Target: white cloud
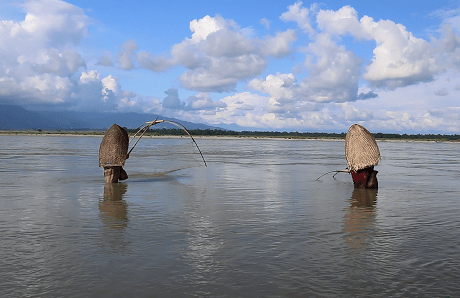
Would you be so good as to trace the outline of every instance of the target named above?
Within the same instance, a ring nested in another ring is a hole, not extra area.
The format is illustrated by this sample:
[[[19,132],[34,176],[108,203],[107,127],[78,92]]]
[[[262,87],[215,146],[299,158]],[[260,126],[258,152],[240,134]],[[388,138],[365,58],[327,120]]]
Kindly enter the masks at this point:
[[[280,17],[281,20],[286,21],[292,21],[296,22],[299,27],[306,32],[310,34],[314,34],[315,32],[311,25],[310,14],[311,10],[302,6],[303,2],[299,1],[294,4],[289,6],[288,7],[288,11],[283,13]]]
[[[3,91],[2,95],[7,95],[18,103],[63,103],[68,99],[75,83],[71,77],[81,69],[85,69],[86,65],[82,58],[73,47],[88,34],[87,27],[90,22],[89,18],[85,15],[82,9],[62,1],[52,0],[42,0],[38,1],[27,1],[23,6],[26,13],[23,21],[18,22],[5,20],[0,22],[0,87]]]
[[[111,75],[109,75],[101,80],[102,84],[102,92],[104,102],[109,101],[115,101],[116,97],[120,94],[121,87],[117,80]]]
[[[438,12],[444,23],[430,40],[415,37],[407,27],[389,20],[375,20],[370,16],[360,16],[352,6],[345,6],[337,10],[321,10],[315,5],[305,9],[301,1],[289,6],[279,17],[290,27],[261,38],[257,29],[267,32],[262,26],[242,28],[233,21],[217,15],[213,17],[209,15],[190,21],[190,35],[183,37],[181,42],[171,45],[169,52],[153,53],[139,47],[133,38],[122,44],[116,57],[106,50],[99,55],[84,53],[95,60],[87,62],[82,56],[81,41],[88,36],[88,27],[92,22],[80,8],[59,0],[26,1],[23,7],[25,15],[21,21],[0,20],[0,99],[11,98],[22,104],[45,104],[74,109],[138,111],[153,112],[192,121],[230,124],[267,129],[328,130],[346,130],[354,122],[360,122],[373,131],[458,131],[460,120],[458,98],[460,87],[460,42],[457,10]],[[184,100],[179,99],[181,89],[169,88],[163,100],[150,96],[139,96],[134,92],[122,89],[122,82],[136,76],[140,69],[157,73],[162,72],[176,80],[160,91],[173,85],[198,92]],[[367,61],[358,56],[364,49],[354,52],[350,45],[359,45],[365,43],[364,51],[374,46],[369,52],[373,59]],[[266,18],[259,21],[268,30],[277,30]],[[223,98],[211,92],[233,92]],[[115,62],[117,76],[108,72]],[[130,75],[120,75],[119,70],[131,70]]]
[[[330,10],[320,10],[317,15],[316,20],[318,26],[323,32],[338,35],[344,35],[349,34],[360,39],[369,40],[373,38],[372,29],[377,26],[373,19],[367,16],[365,16],[358,21],[358,14],[356,10],[350,6],[345,6],[336,11]]]
[[[215,115],[211,116],[204,116],[202,117],[211,123],[225,123],[229,124],[234,123],[241,126],[248,127],[262,127],[263,125],[261,122],[266,113],[264,110],[268,99],[267,97],[254,94],[247,92],[237,93],[231,96],[224,97],[220,101],[224,103],[226,107],[217,111]]]
[[[264,25],[267,30],[271,29],[270,28],[270,21],[265,18],[263,18],[260,20],[260,24]]]
[[[141,51],[138,53],[136,58],[142,68],[150,70],[156,72],[160,72],[165,70],[169,68],[171,64],[171,63],[168,58],[151,54],[145,51]]]
[[[414,37],[405,27],[400,24],[396,24],[391,21],[379,21],[377,26],[373,29],[373,33],[377,46],[374,50],[374,57],[370,65],[367,66],[366,71],[362,78],[379,85],[384,84],[391,88],[403,86],[422,81],[430,80],[433,74],[438,71],[436,60],[432,55],[429,43],[422,39]]]
[[[79,84],[87,84],[95,82],[99,82],[100,80],[101,75],[96,70],[92,70],[88,72],[84,72],[81,74]]]
[[[181,109],[184,107],[184,103],[179,99],[178,89],[176,88],[171,88],[163,92],[167,95],[164,99],[162,103],[162,107],[164,108],[175,109]]]
[[[135,99],[138,96],[135,93],[127,90],[123,90],[122,93],[122,97],[118,102],[118,108],[121,109],[127,109],[131,108],[136,107],[138,103]]]
[[[26,2],[23,6],[27,12],[24,21],[20,22],[18,28],[16,25],[12,33],[16,36],[23,34],[28,34],[32,35],[34,39],[44,42],[56,47],[66,45],[70,42],[77,44],[84,37],[88,35],[87,28],[89,20],[82,9],[66,2],[58,0],[33,0]]]
[[[343,117],[343,120],[356,122],[357,121],[364,121],[369,120],[373,118],[373,114],[371,110],[367,110],[363,112],[348,103],[341,103],[339,104],[338,104],[341,108],[343,112],[339,114],[339,117]]]
[[[272,97],[276,99],[288,99],[288,100],[293,98],[293,92],[291,88],[296,81],[296,79],[294,75],[290,73],[288,74],[282,74],[278,73],[275,75],[268,75],[265,80],[259,79],[255,79],[249,82],[248,87],[253,90],[268,94]]]
[[[122,69],[128,70],[139,67],[156,72],[164,71],[175,66],[182,66],[186,68],[185,72],[178,77],[184,88],[201,92],[224,92],[234,90],[239,82],[244,82],[263,72],[266,68],[270,57],[281,59],[292,52],[291,45],[296,39],[295,30],[289,29],[272,36],[267,36],[262,39],[248,37],[248,33],[253,31],[246,28],[239,28],[234,21],[225,19],[220,16],[212,17],[206,16],[201,19],[196,19],[190,22],[190,29],[193,33],[191,38],[185,38],[182,42],[171,47],[170,56],[158,56],[143,50],[136,54],[138,47],[134,40],[128,40],[121,47],[118,57],[118,61]]]
[[[281,58],[291,53],[292,52],[291,45],[297,38],[295,31],[291,29],[286,30],[286,31],[278,33],[274,36],[270,36],[260,42],[261,48],[262,53],[266,56],[271,56],[277,58]]]
[[[290,30],[279,33],[275,36],[269,36],[262,40],[246,37],[245,33],[236,26],[233,21],[225,20],[219,16],[212,18],[207,16],[201,20],[192,22],[194,24],[203,24],[199,29],[191,24],[197,35],[192,35],[192,39],[185,39],[181,44],[173,46],[172,55],[174,60],[180,63],[189,69],[178,78],[186,89],[207,92],[220,92],[234,90],[238,82],[243,82],[261,73],[268,65],[267,56],[280,58],[288,54],[290,45],[296,38],[294,31]]]
[[[375,22],[370,16],[365,16],[358,20],[358,15],[355,9],[349,6],[345,6],[337,11],[327,10],[321,10],[317,16],[318,27],[325,32],[340,36],[348,34],[358,39],[373,40],[377,43],[373,52],[374,56],[362,77],[376,87],[396,88],[431,80],[433,76],[449,68],[454,62],[458,68],[460,48],[460,39],[447,24],[442,30],[443,36],[441,40],[434,39],[430,42],[415,37],[401,24],[397,24],[390,20],[382,20]]]
[[[344,46],[337,45],[328,34],[318,34],[315,41],[309,44],[307,51],[307,59],[305,63],[309,73],[309,76],[303,79],[296,90],[296,96],[302,100],[318,102],[340,102],[353,101],[357,99],[357,93],[360,74],[360,68],[363,62],[362,59],[354,55],[352,51],[347,51]]]
[[[460,33],[460,13],[458,8],[456,9],[439,9],[428,15],[434,17],[441,19],[444,24],[448,24],[449,25],[458,33]]]
[[[188,103],[186,107],[186,109],[191,110],[211,110],[215,111],[215,110],[220,108],[224,108],[227,106],[225,102],[219,101],[213,101],[208,93],[199,93],[195,95],[188,98]]]
[[[26,90],[35,89],[39,92],[40,97],[39,98],[42,102],[46,102],[59,103],[64,102],[71,85],[70,79],[65,77],[60,77],[45,73],[40,75],[30,76],[24,79],[20,85],[22,90]]]
[[[120,50],[117,56],[117,61],[120,65],[121,68],[125,70],[130,70],[134,68],[135,67],[134,62],[135,51],[139,48],[138,47],[135,41],[131,39],[121,45]]]
[[[102,55],[97,63],[97,65],[106,66],[113,66],[112,58],[111,57],[111,53],[108,51],[104,51],[103,55]]]
[[[446,89],[442,88],[444,89],[439,89],[434,92],[436,94],[434,95],[441,96],[445,96],[449,94],[449,93]]]
[[[55,0],[33,0],[25,2],[21,7],[25,10],[25,18],[21,21],[0,21],[0,82],[1,98],[5,97],[17,104],[36,105],[57,105],[62,108],[81,109],[113,110],[119,108],[135,106],[135,94],[122,89],[118,80],[113,75],[108,75],[101,79],[101,74],[96,70],[85,71],[86,63],[77,51],[77,47],[81,40],[88,36],[88,27],[91,22],[82,9],[63,1]],[[107,58],[103,65],[110,65],[109,54],[106,50],[103,55]],[[129,60],[122,65],[127,68]],[[129,50],[129,42],[124,50]]]
[[[184,87],[190,90],[194,90],[206,92],[219,92],[232,91],[235,89],[238,82],[247,80],[262,72],[267,66],[267,60],[263,57],[253,54],[252,54],[235,57],[230,57],[210,58],[206,61],[210,63],[202,67],[195,69],[189,69],[182,75],[179,78]]]
[[[195,19],[190,22],[190,30],[193,32],[191,40],[194,43],[196,43],[204,40],[212,33],[220,30],[227,27],[225,20],[224,21],[222,17],[218,16],[214,18],[207,15],[199,20]]]

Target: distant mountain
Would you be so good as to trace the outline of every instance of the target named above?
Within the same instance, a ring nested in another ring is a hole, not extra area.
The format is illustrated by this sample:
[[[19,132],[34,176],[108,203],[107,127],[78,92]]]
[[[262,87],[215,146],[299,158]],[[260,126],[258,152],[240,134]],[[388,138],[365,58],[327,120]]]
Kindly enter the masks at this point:
[[[40,128],[45,129],[52,129],[60,126],[62,124],[52,118],[46,118],[35,112],[29,111],[19,106],[9,105],[0,105],[0,129],[4,130],[21,129],[36,129]]]
[[[218,127],[225,130],[238,131],[238,132],[245,131],[264,131],[263,129],[251,127],[246,127],[240,126],[236,124],[230,124],[221,123],[217,124]]]
[[[0,130],[46,129],[53,130],[105,130],[115,123],[123,127],[135,129],[148,121],[152,121],[156,119],[170,120],[184,125],[188,129],[216,129],[220,128],[202,124],[189,122],[153,114],[129,113],[111,113],[89,112],[61,111],[31,111],[19,106],[11,105],[0,105]],[[176,128],[176,126],[165,123],[154,126],[157,128]]]

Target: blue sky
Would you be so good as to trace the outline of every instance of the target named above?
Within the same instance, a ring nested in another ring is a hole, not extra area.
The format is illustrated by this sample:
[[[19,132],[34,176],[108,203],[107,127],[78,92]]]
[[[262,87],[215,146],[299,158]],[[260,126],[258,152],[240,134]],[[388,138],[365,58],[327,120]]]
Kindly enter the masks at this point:
[[[88,1],[60,1],[56,0],[16,1],[0,1],[0,100],[4,103],[21,105],[31,109],[72,110],[88,110],[149,113],[213,125],[223,124],[265,130],[328,131],[345,131],[354,123],[359,123],[374,132],[459,134],[460,127],[460,1],[348,1],[309,2],[303,1],[239,1],[116,1],[110,0]]]

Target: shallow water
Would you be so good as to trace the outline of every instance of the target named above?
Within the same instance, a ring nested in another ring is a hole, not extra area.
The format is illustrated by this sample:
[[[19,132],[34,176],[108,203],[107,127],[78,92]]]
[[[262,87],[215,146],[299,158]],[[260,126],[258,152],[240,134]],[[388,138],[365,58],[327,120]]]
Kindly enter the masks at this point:
[[[325,172],[345,168],[344,141],[234,139],[230,140],[196,139],[209,166],[200,168],[198,154],[190,154],[190,146],[182,139],[142,139],[124,166],[130,179],[120,184],[105,185],[102,171],[98,166],[98,151],[101,137],[17,136],[0,136],[0,289],[1,297],[306,297],[456,297],[460,288],[460,173],[459,144],[441,143],[378,142],[383,159],[378,167],[379,190],[354,190],[349,174],[339,173],[334,179],[331,174],[315,180]]]

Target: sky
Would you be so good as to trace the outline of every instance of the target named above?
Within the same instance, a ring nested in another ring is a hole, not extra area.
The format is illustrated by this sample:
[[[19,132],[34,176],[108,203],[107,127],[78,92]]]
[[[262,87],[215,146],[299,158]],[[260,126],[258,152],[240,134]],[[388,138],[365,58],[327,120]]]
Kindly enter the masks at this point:
[[[460,1],[337,1],[317,2],[276,0],[256,1],[167,1],[69,0],[0,0],[0,103],[20,105],[32,110],[59,110],[150,113],[182,120],[224,127],[272,131],[329,132],[346,132],[353,123],[360,123],[372,132],[460,134]]]

